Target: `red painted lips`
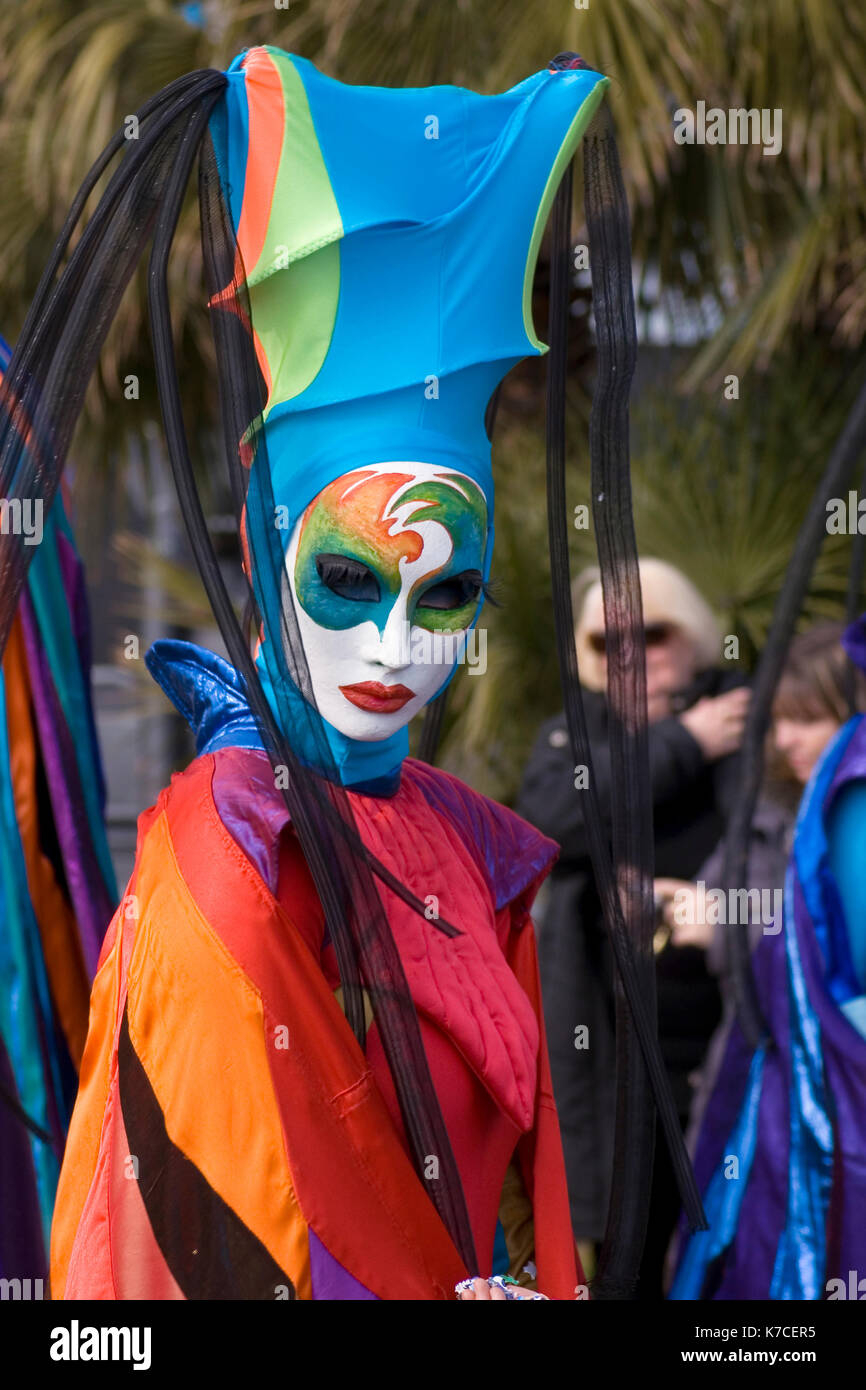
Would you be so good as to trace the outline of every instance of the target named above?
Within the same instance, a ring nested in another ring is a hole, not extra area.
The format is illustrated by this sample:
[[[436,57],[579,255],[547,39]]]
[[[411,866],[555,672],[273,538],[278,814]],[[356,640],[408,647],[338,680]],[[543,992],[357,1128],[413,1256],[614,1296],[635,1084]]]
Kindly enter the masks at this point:
[[[344,696],[357,707],[375,713],[389,713],[398,711],[410,700],[414,698],[415,692],[401,684],[386,686],[377,682],[364,682],[352,685],[339,687]]]

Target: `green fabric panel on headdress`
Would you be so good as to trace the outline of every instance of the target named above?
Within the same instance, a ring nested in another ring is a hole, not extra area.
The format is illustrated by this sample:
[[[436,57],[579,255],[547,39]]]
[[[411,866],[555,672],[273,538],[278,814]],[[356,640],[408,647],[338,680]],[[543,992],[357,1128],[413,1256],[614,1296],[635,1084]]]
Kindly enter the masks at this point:
[[[250,289],[250,301],[258,338],[267,357],[271,372],[271,384],[268,402],[263,414],[267,418],[273,405],[293,398],[306,389],[318,373],[330,346],[339,298],[340,276],[339,243],[335,242],[269,280],[263,293],[259,286]]]
[[[537,260],[544,231],[552,203],[566,168],[573,157],[600,104],[609,85],[609,79],[605,78],[597,83],[578,110],[561,146],[550,172],[537,212],[526,263],[523,292],[523,307],[525,331],[534,348],[542,354],[548,352],[548,347],[536,335],[532,315],[532,290]]]
[[[468,473],[492,501],[490,449],[483,422],[487,402],[502,376],[527,354],[545,351],[532,326],[529,299],[542,230],[556,185],[601,99],[608,80],[592,70],[543,69],[503,94],[483,95],[452,86],[401,89],[348,86],[327,76],[299,56],[268,47],[250,49],[230,67],[225,117],[219,125],[220,160],[251,295],[252,325],[269,389],[265,438],[275,501],[288,506],[292,524],[320,489],[349,468],[386,460],[420,460]]]

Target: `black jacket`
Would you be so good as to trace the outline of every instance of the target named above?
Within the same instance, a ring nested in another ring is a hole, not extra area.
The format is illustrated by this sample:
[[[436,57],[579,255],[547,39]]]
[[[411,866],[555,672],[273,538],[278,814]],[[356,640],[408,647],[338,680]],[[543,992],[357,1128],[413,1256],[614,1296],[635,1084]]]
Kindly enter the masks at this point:
[[[573,762],[562,713],[542,725],[527,767],[517,805],[518,812],[561,845],[561,856],[551,876],[539,926],[539,960],[551,1065],[565,1152],[575,1234],[580,1239],[599,1239],[604,1230],[612,1159],[615,1081],[613,965],[590,863],[581,791],[575,789]],[[692,879],[719,841],[732,794],[733,758],[707,763],[698,743],[675,716],[653,723],[648,730],[654,810],[655,875]],[[719,989],[699,949],[669,947],[656,958],[660,1041],[683,1123],[692,1097],[688,1076],[700,1063],[721,1011]],[[610,824],[611,780],[606,699],[598,693],[583,692],[592,752],[594,782],[602,816]],[[678,699],[677,708],[686,709],[703,696],[716,695],[743,683],[740,673],[714,670],[703,673]],[[575,1032],[581,1024],[588,1028],[588,1036]]]

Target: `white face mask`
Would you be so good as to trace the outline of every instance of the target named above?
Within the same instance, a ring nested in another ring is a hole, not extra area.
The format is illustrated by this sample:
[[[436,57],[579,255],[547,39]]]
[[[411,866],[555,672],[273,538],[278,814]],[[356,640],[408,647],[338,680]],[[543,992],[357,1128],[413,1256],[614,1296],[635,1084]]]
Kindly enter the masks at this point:
[[[438,693],[460,657],[481,598],[487,527],[487,504],[479,487],[466,475],[431,464],[393,462],[368,466],[343,475],[321,491],[295,526],[286,555],[288,579],[317,706],[321,716],[345,736],[362,741],[382,740],[399,730]]]

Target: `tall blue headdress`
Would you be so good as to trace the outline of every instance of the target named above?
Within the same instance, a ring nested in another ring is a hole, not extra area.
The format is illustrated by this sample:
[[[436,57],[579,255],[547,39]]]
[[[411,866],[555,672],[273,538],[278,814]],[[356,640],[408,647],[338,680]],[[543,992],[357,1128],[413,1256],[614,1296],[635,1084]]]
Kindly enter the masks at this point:
[[[246,279],[258,356],[269,390],[264,416],[275,499],[296,519],[309,501],[339,474],[366,463],[415,459],[462,469],[492,498],[490,447],[483,424],[486,404],[502,376],[523,357],[547,350],[534,333],[530,294],[540,240],[558,183],[609,82],[591,70],[544,70],[500,95],[486,96],[451,86],[395,90],[342,84],[318,72],[310,62],[273,48],[254,48],[232,63],[226,96],[211,124]]]

